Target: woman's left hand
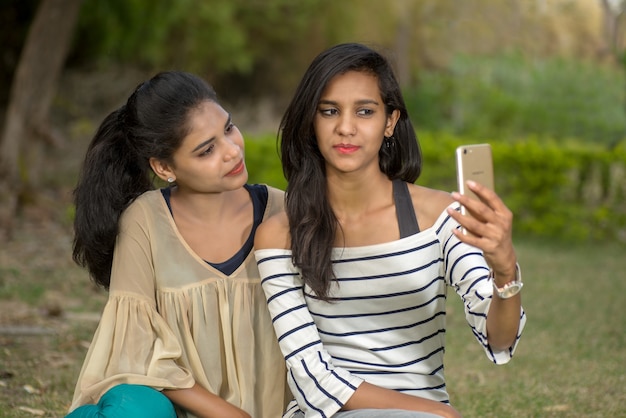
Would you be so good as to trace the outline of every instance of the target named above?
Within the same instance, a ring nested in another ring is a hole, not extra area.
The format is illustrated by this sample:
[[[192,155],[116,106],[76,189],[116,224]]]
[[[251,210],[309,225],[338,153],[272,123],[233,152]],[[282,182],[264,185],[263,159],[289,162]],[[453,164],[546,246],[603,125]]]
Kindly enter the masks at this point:
[[[466,235],[460,230],[454,230],[455,235],[462,241],[482,250],[486,260],[495,273],[497,277],[514,277],[517,260],[512,241],[512,228],[513,214],[494,191],[474,181],[467,181],[468,188],[477,195],[480,200],[474,199],[456,192],[452,192],[452,197],[462,205],[470,216],[464,216],[459,212],[449,208],[448,213],[467,231]]]

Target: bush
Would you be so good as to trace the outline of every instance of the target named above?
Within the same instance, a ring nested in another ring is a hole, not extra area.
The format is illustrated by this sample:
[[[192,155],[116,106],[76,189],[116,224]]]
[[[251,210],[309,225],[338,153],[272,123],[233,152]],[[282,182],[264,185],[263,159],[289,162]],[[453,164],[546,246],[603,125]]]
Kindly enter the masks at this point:
[[[268,135],[258,138],[254,138],[250,136],[246,136],[245,153],[246,164],[249,174],[249,183],[263,183],[285,190],[287,184],[283,174],[281,165],[275,136]]]
[[[427,72],[420,74],[420,85],[404,92],[409,110],[419,129],[434,131],[445,131],[479,138],[494,137],[502,139],[513,139],[533,134],[546,135],[560,141],[572,137],[610,145],[618,143],[626,135],[626,120],[624,90],[625,83],[624,74],[613,68],[585,62],[555,58],[541,60],[531,60],[518,55],[511,54],[492,58],[458,57],[451,65],[449,71]]]
[[[514,226],[516,233],[568,241],[609,240],[626,242],[626,172],[626,140],[611,150],[575,140],[559,141],[544,137],[530,136],[525,139],[511,142],[456,136],[449,133],[426,132],[418,134],[423,154],[423,171],[417,183],[428,187],[449,191],[457,190],[454,154],[457,146],[474,143],[489,142],[493,147],[496,191],[515,215]],[[247,139],[246,158],[251,182],[265,183],[284,189],[286,185],[281,168],[274,136]]]

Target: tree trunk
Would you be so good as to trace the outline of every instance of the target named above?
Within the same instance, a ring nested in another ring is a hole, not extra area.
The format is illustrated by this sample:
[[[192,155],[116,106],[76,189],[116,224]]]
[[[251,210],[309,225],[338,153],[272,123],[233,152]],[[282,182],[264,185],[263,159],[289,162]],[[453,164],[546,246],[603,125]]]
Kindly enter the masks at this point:
[[[49,127],[49,111],[71,42],[80,7],[82,0],[41,0],[33,21],[30,27],[12,83],[3,132],[0,138],[0,213],[0,238],[11,238],[14,220],[17,213],[20,200],[27,189],[37,183],[39,161],[33,161],[33,156],[39,155],[43,147],[54,142],[54,136]]]
[[[410,60],[410,41],[412,25],[410,4],[402,0],[395,2],[397,16],[396,17],[397,21],[395,41],[395,50],[396,72],[399,84],[402,88],[409,86],[411,81]]]

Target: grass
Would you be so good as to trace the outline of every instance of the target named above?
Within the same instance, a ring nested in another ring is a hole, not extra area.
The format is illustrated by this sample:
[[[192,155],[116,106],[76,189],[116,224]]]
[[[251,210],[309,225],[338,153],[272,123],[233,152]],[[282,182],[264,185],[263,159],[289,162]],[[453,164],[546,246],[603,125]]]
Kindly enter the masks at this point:
[[[449,390],[453,404],[467,417],[625,417],[626,393],[626,313],[625,248],[614,244],[581,244],[577,245],[520,239],[517,248],[524,278],[523,303],[529,318],[514,359],[508,365],[496,366],[488,361],[465,323],[459,298],[451,292],[449,299],[446,369]],[[0,248],[0,329],[5,329],[0,334],[0,418],[37,417],[63,417],[68,408],[77,376],[106,294],[91,285],[85,272],[74,265],[70,258],[71,235],[68,225],[48,219],[34,224],[23,224],[13,242]],[[27,335],[7,332],[8,328],[20,325],[37,332]]]
[[[523,304],[528,317],[527,324],[513,360],[505,366],[496,366],[489,362],[471,335],[462,315],[462,306],[454,294],[449,298],[448,335],[448,348],[446,352],[446,375],[453,404],[467,417],[626,417],[626,316],[625,293],[626,247],[615,244],[568,245],[530,240],[522,240],[516,244],[526,286],[523,290]]]
[[[0,417],[63,417],[67,410],[86,348],[95,328],[98,315],[106,299],[105,293],[91,285],[85,271],[74,265],[71,259],[71,231],[66,225],[50,218],[52,212],[28,215],[29,221],[21,223],[14,239],[0,248]],[[63,198],[58,201],[63,206]]]

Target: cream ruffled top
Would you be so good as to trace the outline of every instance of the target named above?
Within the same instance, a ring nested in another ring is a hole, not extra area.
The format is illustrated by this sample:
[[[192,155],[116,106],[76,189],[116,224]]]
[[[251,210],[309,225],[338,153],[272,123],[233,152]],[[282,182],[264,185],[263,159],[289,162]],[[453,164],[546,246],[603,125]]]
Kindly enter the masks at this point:
[[[189,388],[196,382],[231,403],[245,410],[254,418],[279,418],[291,396],[287,390],[284,360],[278,346],[267,308],[253,251],[248,254],[243,264],[231,276],[226,276],[203,260],[190,249],[178,231],[164,198],[159,190],[147,192],[135,200],[122,215],[113,264],[109,297],[80,374],[70,411],[84,404],[96,403],[109,388],[122,383],[146,385],[159,389]],[[268,199],[264,219],[283,208],[283,193],[268,186]]]

